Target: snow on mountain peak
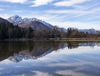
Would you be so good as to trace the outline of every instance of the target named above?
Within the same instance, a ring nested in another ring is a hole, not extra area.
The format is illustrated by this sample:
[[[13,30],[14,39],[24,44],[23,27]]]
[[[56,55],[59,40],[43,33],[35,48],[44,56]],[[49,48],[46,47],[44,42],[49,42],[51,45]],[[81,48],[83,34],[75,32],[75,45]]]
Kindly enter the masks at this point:
[[[17,15],[14,16],[10,17],[7,19],[7,20],[15,25],[16,25],[23,22],[26,23],[32,21],[38,21],[42,23],[50,28],[52,28],[54,27],[50,24],[44,21],[40,20],[36,18],[23,18]]]

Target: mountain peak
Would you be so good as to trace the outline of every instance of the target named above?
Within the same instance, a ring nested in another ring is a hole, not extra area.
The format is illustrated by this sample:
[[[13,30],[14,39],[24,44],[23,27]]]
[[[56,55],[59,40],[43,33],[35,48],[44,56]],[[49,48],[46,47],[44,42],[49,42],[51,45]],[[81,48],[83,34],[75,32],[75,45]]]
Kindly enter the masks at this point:
[[[17,15],[11,17],[10,16],[7,20],[15,25],[16,25],[23,22],[25,23],[33,21],[38,21],[42,23],[50,28],[52,28],[54,27],[50,24],[42,20],[35,18],[23,18]]]
[[[7,19],[13,19],[22,18],[20,16],[16,15],[14,16],[12,16]]]

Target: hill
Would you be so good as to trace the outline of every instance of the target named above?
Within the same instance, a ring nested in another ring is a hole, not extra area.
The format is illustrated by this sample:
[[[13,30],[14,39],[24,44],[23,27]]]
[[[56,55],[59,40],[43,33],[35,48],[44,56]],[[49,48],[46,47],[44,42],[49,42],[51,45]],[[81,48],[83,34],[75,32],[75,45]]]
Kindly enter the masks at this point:
[[[45,29],[49,30],[51,29],[42,23],[37,21],[30,21],[32,22],[24,23],[23,22],[18,24],[20,26],[18,27],[25,28],[29,28],[30,27],[34,29],[34,30],[38,30],[36,29],[41,30]]]

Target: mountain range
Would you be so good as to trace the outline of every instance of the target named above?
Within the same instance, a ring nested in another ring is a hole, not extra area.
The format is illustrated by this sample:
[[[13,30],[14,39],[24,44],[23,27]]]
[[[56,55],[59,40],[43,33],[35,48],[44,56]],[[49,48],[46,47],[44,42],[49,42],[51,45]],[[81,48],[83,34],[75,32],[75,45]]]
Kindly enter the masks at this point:
[[[46,30],[52,29],[58,26],[55,26],[51,25],[51,24],[39,19],[35,18],[23,18],[17,15],[14,16],[12,16],[7,19],[8,20],[1,18],[0,19],[0,24],[2,22],[9,23],[13,23],[14,25],[18,25],[19,27],[26,28],[32,27],[34,30],[39,29],[39,30],[48,29]],[[100,31],[93,29],[79,29],[71,27],[69,28],[73,29],[77,29],[78,31],[86,33],[86,32],[91,33],[100,33]],[[65,33],[68,29],[57,27],[60,29],[58,30],[63,30]]]
[[[90,29],[80,29],[71,27],[68,28],[71,29],[69,28],[74,29],[75,29],[79,31],[80,32],[82,32],[87,33],[85,32],[96,34],[96,33],[100,33],[100,31],[98,30],[92,29],[94,28]],[[67,28],[67,30],[68,30],[68,29]]]
[[[35,18],[23,18],[17,15],[11,17],[10,16],[7,20],[15,25],[18,25],[20,23],[27,23],[32,21],[36,21],[40,22],[50,28],[52,28],[54,27],[50,24],[42,20]]]

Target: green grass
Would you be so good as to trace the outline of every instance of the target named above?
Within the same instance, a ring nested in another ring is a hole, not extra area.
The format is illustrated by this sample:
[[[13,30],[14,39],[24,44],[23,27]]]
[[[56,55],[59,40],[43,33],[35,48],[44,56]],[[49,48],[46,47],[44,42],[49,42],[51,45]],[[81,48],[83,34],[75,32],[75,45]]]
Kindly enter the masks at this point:
[[[58,40],[55,38],[49,38],[49,40],[45,39],[44,39],[32,40],[35,41],[65,41],[63,42],[68,41],[100,41],[100,38],[62,38]]]
[[[100,41],[100,40],[54,40],[57,41]]]
[[[60,42],[61,41],[100,41],[100,38],[61,38]],[[56,41],[58,41],[57,39]]]

